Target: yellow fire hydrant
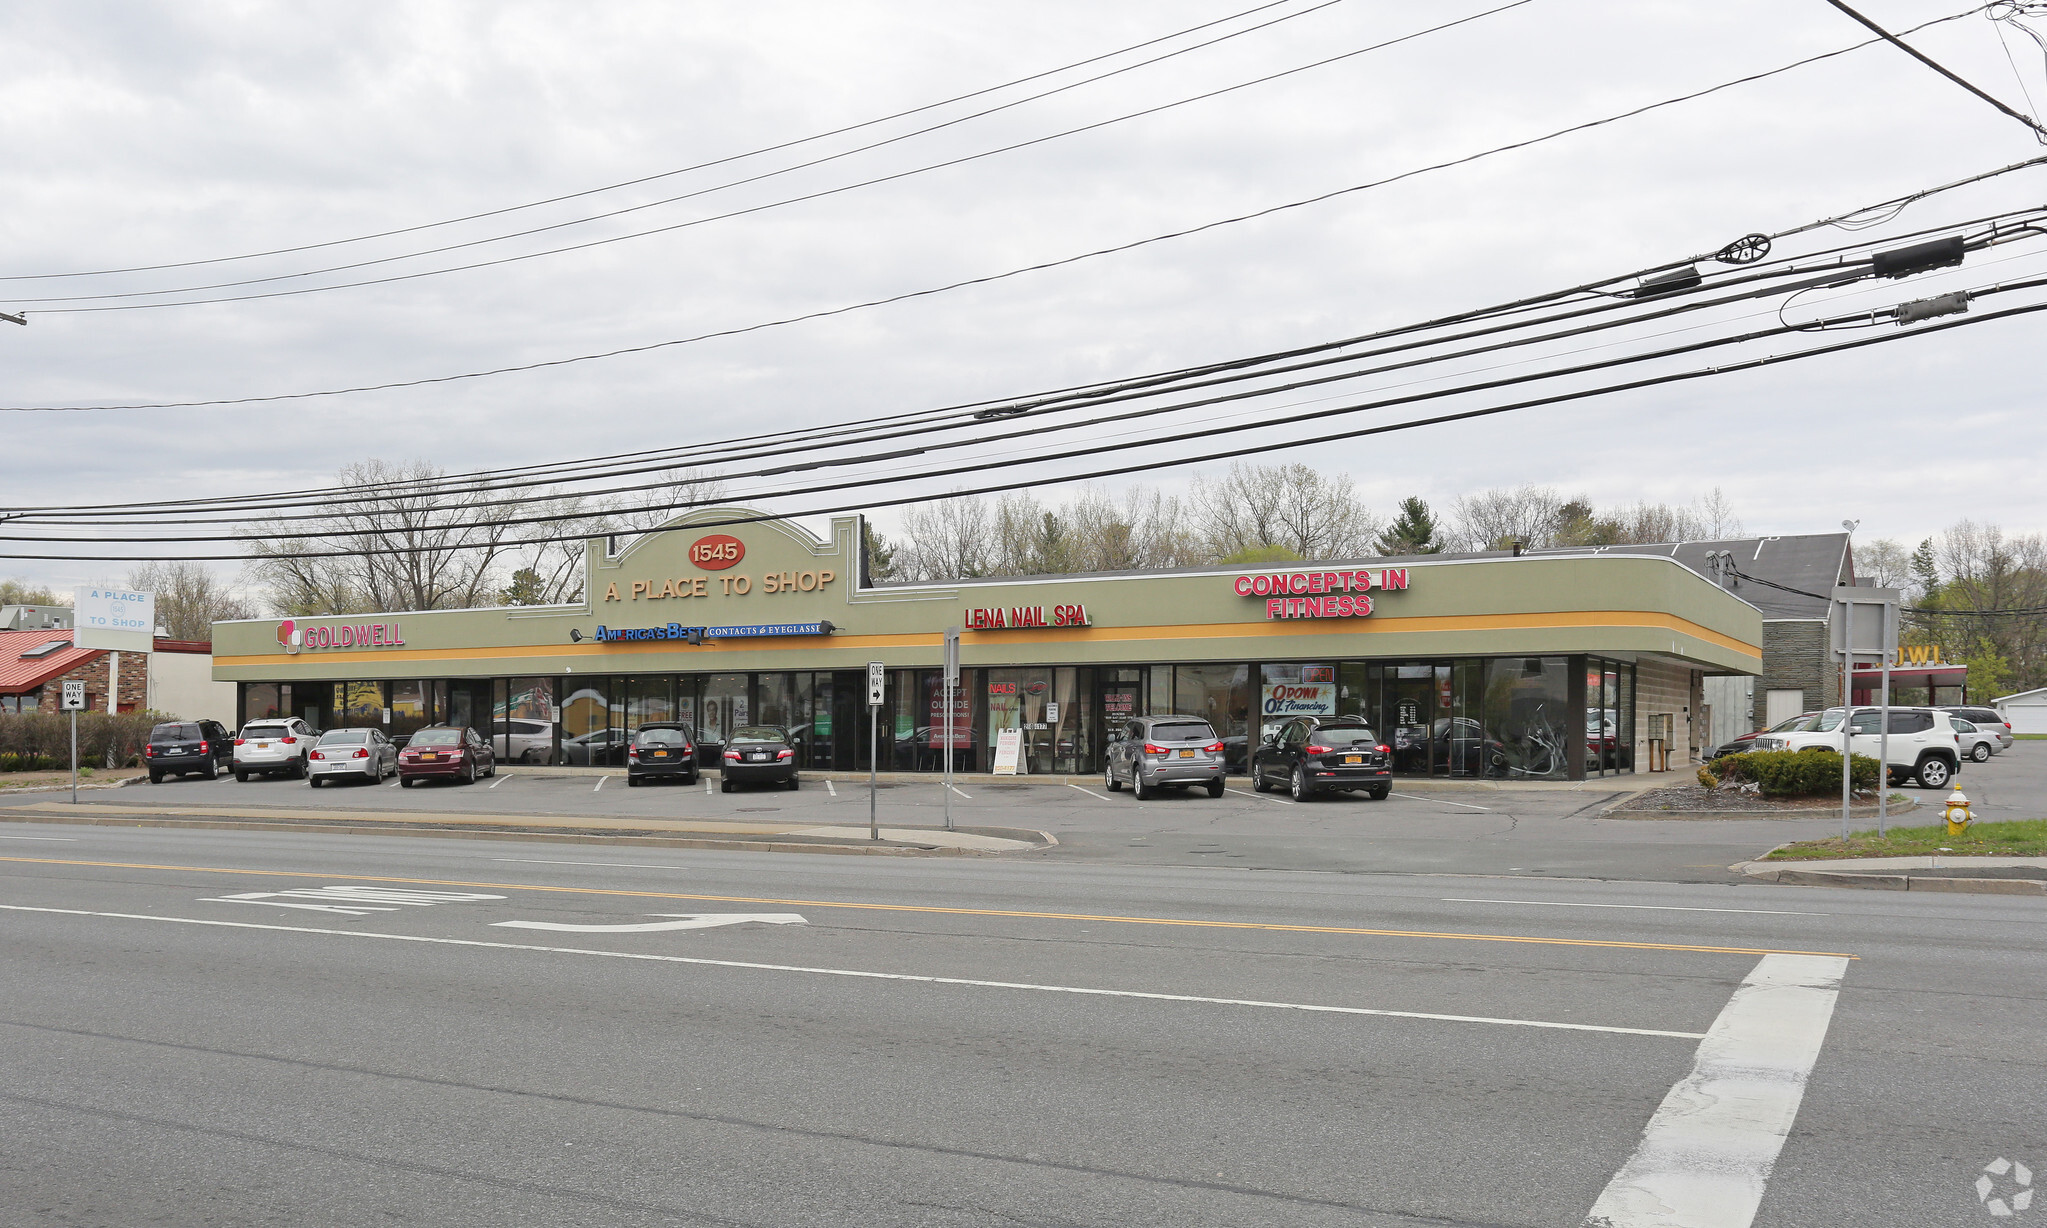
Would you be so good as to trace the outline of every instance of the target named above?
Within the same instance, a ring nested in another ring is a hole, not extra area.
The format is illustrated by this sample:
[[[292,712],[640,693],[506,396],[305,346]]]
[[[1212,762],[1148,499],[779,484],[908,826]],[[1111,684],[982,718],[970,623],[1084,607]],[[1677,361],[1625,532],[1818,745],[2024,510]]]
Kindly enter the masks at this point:
[[[1964,835],[1974,818],[1967,799],[1957,786],[1945,801],[1945,812],[1946,834],[1951,837]]]

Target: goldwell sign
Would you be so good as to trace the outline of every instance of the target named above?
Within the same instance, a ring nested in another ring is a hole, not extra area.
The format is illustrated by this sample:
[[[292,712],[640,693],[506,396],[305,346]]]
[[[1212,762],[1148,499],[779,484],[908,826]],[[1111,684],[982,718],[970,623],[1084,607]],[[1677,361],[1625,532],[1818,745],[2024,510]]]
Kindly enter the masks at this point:
[[[1265,598],[1267,619],[1365,617],[1371,615],[1375,606],[1369,590],[1400,591],[1408,587],[1408,568],[1272,573],[1236,576],[1232,587],[1239,596]]]
[[[278,625],[277,639],[287,654],[296,654],[303,650],[317,650],[402,647],[405,643],[398,623],[348,624],[333,626],[299,626],[295,620],[284,620]]]

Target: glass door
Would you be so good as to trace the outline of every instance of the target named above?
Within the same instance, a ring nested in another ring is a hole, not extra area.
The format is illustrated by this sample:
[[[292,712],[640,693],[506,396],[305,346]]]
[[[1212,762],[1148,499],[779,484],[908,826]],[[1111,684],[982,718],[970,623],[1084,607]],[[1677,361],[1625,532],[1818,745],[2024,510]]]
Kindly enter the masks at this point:
[[[699,741],[707,750],[715,749],[720,753],[731,731],[751,721],[748,675],[742,673],[709,675],[705,680],[703,697],[700,703]]]
[[[1392,748],[1394,772],[1426,776],[1430,770],[1431,732],[1435,714],[1434,670],[1427,664],[1400,664],[1386,666],[1383,682],[1382,736]]]

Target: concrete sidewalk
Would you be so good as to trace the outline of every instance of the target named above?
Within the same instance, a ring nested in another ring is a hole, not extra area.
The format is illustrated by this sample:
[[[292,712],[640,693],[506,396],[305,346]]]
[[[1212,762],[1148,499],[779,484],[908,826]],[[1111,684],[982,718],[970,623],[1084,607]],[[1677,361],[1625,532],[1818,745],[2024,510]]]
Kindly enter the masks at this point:
[[[1881,890],[1926,891],[2040,896],[2047,895],[2047,857],[1902,856],[1898,857],[1744,861],[1731,868],[1751,878],[1785,885],[1846,887]]]
[[[1691,779],[1688,775],[1674,771],[1667,773],[1647,773],[1574,781],[1516,781],[1431,777],[1394,777],[1395,787],[1404,790],[1465,790],[1494,793],[1635,793]],[[956,785],[1100,785],[1100,774],[1061,774],[1007,775],[955,772],[952,779]],[[626,768],[558,765],[528,765],[504,763],[497,769],[505,775],[538,778],[624,777]],[[873,776],[877,783],[896,786],[925,784],[938,789],[943,779],[938,773],[882,771]],[[870,779],[866,771],[802,770],[801,779],[863,785]],[[1248,791],[1252,788],[1249,776],[1228,776],[1226,785]],[[706,768],[705,775],[716,775],[715,768]]]
[[[820,825],[813,823],[520,814],[432,813],[334,809],[124,804],[95,800],[90,802],[46,801],[0,810],[0,821],[339,832],[415,833],[442,836],[515,837],[586,842],[620,841],[665,846],[747,848],[760,850],[953,855],[995,854],[1045,848],[1058,843],[1051,834],[1031,829],[978,827],[951,830],[894,826],[881,827],[878,842],[865,826]]]

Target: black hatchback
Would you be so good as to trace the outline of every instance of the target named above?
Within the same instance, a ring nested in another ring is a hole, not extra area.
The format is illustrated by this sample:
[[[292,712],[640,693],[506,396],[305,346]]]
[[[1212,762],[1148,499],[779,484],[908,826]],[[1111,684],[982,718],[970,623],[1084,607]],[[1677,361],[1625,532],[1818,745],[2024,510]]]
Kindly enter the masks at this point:
[[[679,779],[690,785],[699,780],[698,751],[693,729],[686,723],[648,723],[630,734],[626,752],[628,785],[639,786],[648,780]]]
[[[232,735],[217,722],[202,720],[193,722],[167,722],[153,726],[144,753],[144,761],[152,784],[160,784],[166,775],[198,774],[207,779],[216,779],[223,769],[232,769],[234,748]]]
[[[734,731],[724,744],[721,767],[721,792],[731,792],[738,783],[772,783],[791,790],[798,789],[796,752],[787,731],[777,726],[742,726]]]
[[[1292,720],[1267,737],[1252,758],[1253,789],[1263,792],[1276,787],[1287,789],[1297,801],[1305,801],[1323,791],[1365,791],[1373,800],[1383,800],[1391,793],[1391,748],[1381,744],[1372,730],[1360,721],[1313,717]]]

